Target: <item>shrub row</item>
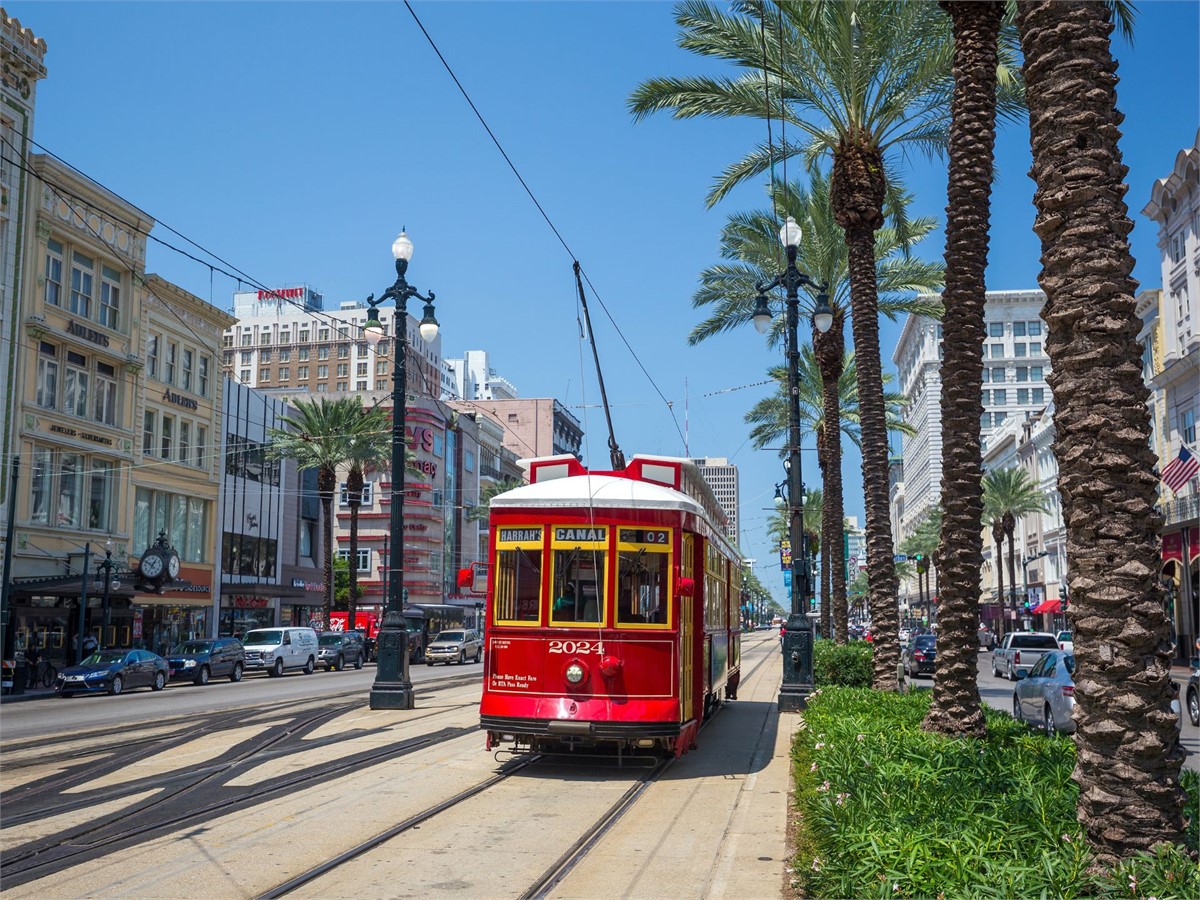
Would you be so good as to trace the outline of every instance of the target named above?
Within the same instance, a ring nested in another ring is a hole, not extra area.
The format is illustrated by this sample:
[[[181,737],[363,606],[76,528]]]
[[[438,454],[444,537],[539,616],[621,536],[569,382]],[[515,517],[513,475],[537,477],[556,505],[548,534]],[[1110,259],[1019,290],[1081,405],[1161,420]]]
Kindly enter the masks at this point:
[[[924,732],[920,726],[931,698],[928,692],[903,694],[835,687],[814,692],[793,747],[797,804],[800,811],[795,869],[799,890],[809,898],[1123,897],[1200,898],[1200,870],[1183,848],[1165,847],[1126,861],[1106,877],[1087,872],[1093,859],[1075,814],[1078,789],[1070,779],[1076,751],[1069,737],[1046,738],[998,711],[986,710],[989,734],[985,740],[949,738]],[[1189,846],[1195,852],[1199,783],[1195,772],[1185,771],[1182,782],[1188,794]]]
[[[854,641],[844,644],[838,644],[831,640],[823,639],[815,641],[814,648],[813,675],[815,686],[820,687],[832,685],[855,687],[870,687],[872,680],[872,644],[864,641]]]

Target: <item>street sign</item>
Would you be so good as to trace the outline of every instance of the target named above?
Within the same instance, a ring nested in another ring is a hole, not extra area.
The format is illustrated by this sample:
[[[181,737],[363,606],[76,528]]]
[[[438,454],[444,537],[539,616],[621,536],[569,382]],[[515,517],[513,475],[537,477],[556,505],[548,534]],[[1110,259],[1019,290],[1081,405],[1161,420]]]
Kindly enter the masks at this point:
[[[894,562],[899,563],[908,561],[909,557],[904,554],[895,554],[894,557]]]

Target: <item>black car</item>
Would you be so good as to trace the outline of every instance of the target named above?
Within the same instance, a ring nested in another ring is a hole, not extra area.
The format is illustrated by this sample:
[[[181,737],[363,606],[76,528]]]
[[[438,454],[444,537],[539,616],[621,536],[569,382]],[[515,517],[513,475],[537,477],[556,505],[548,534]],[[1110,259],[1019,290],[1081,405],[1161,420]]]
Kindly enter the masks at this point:
[[[911,677],[921,674],[933,674],[935,670],[936,646],[936,636],[932,634],[920,634],[913,637],[904,651],[902,659],[905,674]]]
[[[318,642],[318,655],[317,664],[325,666],[327,671],[342,671],[347,663],[352,663],[356,669],[361,669],[366,661],[366,650],[362,636],[356,631],[348,632],[326,632],[319,635]]]
[[[177,645],[167,657],[170,668],[170,679],[175,680],[189,680],[199,685],[207,684],[212,677],[228,677],[231,682],[239,682],[243,676],[245,653],[241,641],[235,638],[225,638],[188,640]]]
[[[163,690],[169,678],[170,667],[164,658],[145,650],[125,649],[100,650],[85,658],[79,665],[68,667],[59,674],[55,684],[56,690],[63,698],[78,693],[102,693],[121,694],[125,689],[147,686],[156,691]]]

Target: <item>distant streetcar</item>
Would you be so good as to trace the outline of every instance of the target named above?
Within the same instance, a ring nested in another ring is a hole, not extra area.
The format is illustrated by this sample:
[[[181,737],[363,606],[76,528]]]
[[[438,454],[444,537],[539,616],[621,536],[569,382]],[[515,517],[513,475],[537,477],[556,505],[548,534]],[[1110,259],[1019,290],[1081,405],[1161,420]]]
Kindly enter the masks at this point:
[[[681,754],[694,747],[701,722],[726,699],[735,699],[740,675],[740,555],[725,535],[726,517],[696,466],[686,459],[636,455],[622,471],[588,471],[571,455],[530,460],[530,484],[496,496],[491,502],[485,662],[481,715],[488,750],[508,744],[515,750],[556,750],[606,746]]]

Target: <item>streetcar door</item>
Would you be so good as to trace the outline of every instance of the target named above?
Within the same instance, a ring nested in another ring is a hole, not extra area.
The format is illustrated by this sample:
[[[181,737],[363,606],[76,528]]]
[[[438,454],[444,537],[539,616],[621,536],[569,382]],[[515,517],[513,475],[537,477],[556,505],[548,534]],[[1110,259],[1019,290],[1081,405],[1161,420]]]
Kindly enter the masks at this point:
[[[681,598],[681,610],[680,614],[682,650],[681,655],[682,676],[680,684],[681,714],[681,722],[685,723],[694,718],[695,640],[694,607],[694,597],[687,596]]]

